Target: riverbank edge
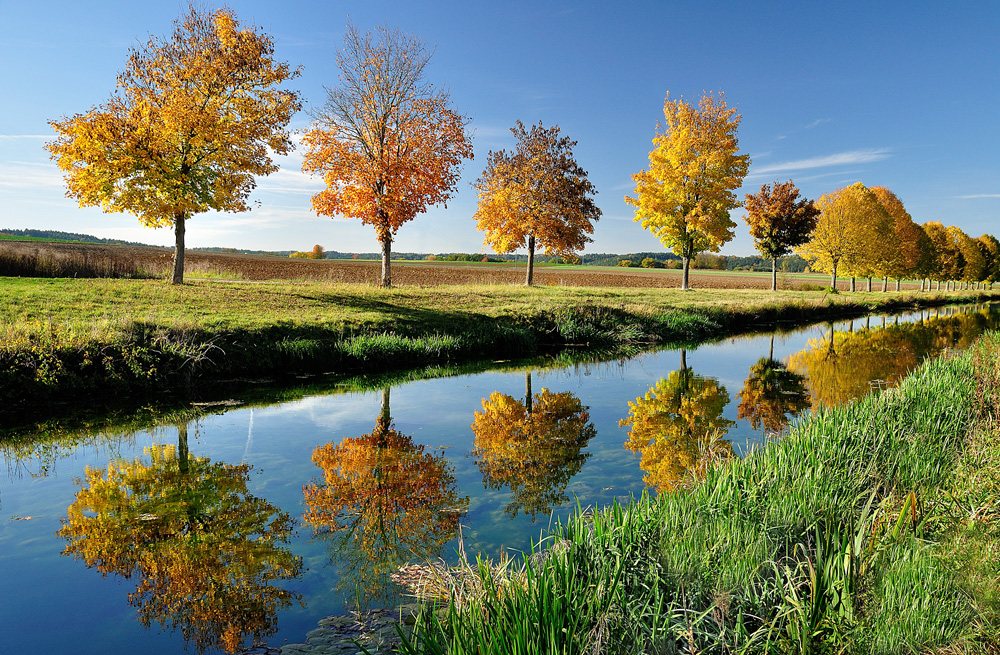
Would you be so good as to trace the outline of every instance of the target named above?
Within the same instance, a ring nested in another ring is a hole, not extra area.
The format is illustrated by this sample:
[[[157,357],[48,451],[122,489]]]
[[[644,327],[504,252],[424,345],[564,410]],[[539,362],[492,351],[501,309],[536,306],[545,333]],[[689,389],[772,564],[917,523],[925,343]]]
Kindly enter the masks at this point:
[[[742,458],[723,461],[678,490],[591,512],[583,509],[536,547],[558,544],[550,557],[536,551],[522,563],[480,561],[431,575],[438,583],[402,652],[490,652],[543,639],[558,652],[681,652],[801,653],[824,652],[957,652],[988,655],[1000,647],[1000,331],[985,334],[968,354],[928,361],[893,388],[818,414],[797,424],[786,438],[772,442]]]
[[[857,300],[843,294],[781,295],[756,304],[740,304],[740,291],[731,291],[734,307],[718,307],[718,303],[681,309],[666,307],[623,307],[619,297],[605,298],[598,288],[582,302],[579,290],[563,303],[536,312],[522,311],[499,317],[475,308],[439,308],[446,321],[429,320],[386,329],[386,320],[351,327],[281,322],[254,328],[214,329],[205,325],[178,327],[135,319],[117,327],[114,336],[67,344],[48,334],[36,335],[14,346],[0,347],[0,397],[6,399],[0,415],[24,414],[53,400],[86,402],[111,396],[143,399],[155,394],[182,394],[202,384],[229,381],[257,383],[275,382],[307,374],[336,374],[377,373],[553,353],[568,348],[606,353],[669,344],[690,345],[780,325],[790,328],[826,320],[843,320],[874,313],[1000,300],[1000,293],[978,292],[907,294]],[[384,306],[382,318],[391,318],[392,305]]]

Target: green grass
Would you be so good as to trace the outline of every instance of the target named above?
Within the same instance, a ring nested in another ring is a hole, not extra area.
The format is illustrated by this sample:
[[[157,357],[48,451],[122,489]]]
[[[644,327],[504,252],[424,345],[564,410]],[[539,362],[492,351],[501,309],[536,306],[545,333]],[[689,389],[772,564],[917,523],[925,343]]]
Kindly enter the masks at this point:
[[[845,653],[996,652],[1000,603],[1000,499],[1000,462],[997,413],[1000,385],[1000,337],[992,335],[972,354],[927,363],[896,388],[846,406],[822,412],[799,424],[787,438],[715,468],[685,489],[604,509],[594,515],[581,512],[549,538],[551,555],[522,562],[483,563],[441,575],[453,591],[449,604],[422,614],[406,652],[451,653]]]
[[[136,392],[181,388],[196,380],[298,373],[376,371],[553,352],[569,344],[604,350],[663,342],[687,343],[745,330],[750,326],[779,320],[798,321],[863,314],[875,310],[985,298],[985,294],[830,294],[802,291],[636,289],[486,285],[382,288],[360,285],[292,282],[262,283],[201,280],[177,287],[158,280],[58,279],[0,278],[0,388],[8,408],[61,396],[113,390]]]

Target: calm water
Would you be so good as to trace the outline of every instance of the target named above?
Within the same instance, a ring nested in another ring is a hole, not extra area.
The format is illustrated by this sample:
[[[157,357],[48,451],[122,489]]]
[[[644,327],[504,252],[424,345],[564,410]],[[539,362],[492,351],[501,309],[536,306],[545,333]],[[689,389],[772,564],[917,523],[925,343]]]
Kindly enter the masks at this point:
[[[574,504],[601,506],[651,488],[663,491],[683,482],[713,454],[743,451],[817,405],[841,403],[897,380],[924,357],[967,346],[984,328],[997,326],[998,310],[981,307],[945,309],[819,325],[786,333],[735,338],[687,350],[665,349],[625,360],[558,368],[537,366],[414,382],[363,393],[327,393],[271,406],[239,408],[146,432],[69,436],[58,445],[0,445],[6,472],[0,467],[0,628],[5,648],[13,651],[95,653],[235,652],[257,638],[273,646],[302,640],[318,619],[354,606],[391,606],[396,589],[389,576],[404,562],[436,557],[455,560],[459,525],[469,553],[524,549],[556,518],[567,516]]]

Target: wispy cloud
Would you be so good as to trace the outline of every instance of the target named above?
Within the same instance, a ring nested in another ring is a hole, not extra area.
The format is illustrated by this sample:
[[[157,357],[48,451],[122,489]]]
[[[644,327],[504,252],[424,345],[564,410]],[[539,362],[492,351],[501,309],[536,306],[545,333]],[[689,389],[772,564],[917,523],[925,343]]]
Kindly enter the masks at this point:
[[[0,162],[0,188],[17,189],[61,188],[63,184],[62,175],[54,165],[29,162],[12,161],[10,162]]]
[[[959,199],[969,199],[992,198],[1000,198],[1000,193],[995,193],[991,194],[987,193],[988,194],[978,194],[960,195],[955,197]]]
[[[890,151],[884,148],[879,149],[869,149],[849,151],[825,156],[796,160],[774,164],[755,169],[753,172],[755,176],[771,174],[770,173],[804,170],[835,166],[854,165],[861,163],[868,163],[883,160],[890,156]]]
[[[830,122],[833,120],[830,118],[820,118],[822,119],[817,119],[805,126],[804,125],[804,129],[811,129],[828,122]]]
[[[0,134],[0,141],[5,140],[16,140],[39,139],[50,139],[54,138],[54,135],[12,135]]]

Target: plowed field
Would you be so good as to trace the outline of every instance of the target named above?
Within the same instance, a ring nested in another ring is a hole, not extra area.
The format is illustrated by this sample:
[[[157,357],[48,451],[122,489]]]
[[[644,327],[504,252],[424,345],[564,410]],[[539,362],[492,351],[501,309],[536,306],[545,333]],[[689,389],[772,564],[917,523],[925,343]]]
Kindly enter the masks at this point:
[[[185,268],[187,276],[254,281],[279,279],[374,283],[380,278],[380,262],[341,260],[308,260],[266,256],[199,252],[188,250],[185,256]],[[524,282],[524,263],[511,264],[420,262],[392,262],[392,284],[422,286],[476,284],[519,284]],[[164,248],[94,244],[0,241],[0,250],[24,255],[94,261],[106,258],[131,260],[141,269],[153,274],[167,276],[172,267],[172,250]],[[533,282],[539,285],[606,287],[679,287],[681,275],[679,270],[582,267],[536,264]],[[691,287],[770,289],[770,274],[692,270]],[[828,278],[814,275],[779,274],[779,288],[798,288],[805,284],[818,285],[829,284]],[[848,289],[848,283],[842,279],[838,287]],[[904,288],[911,289],[917,285],[906,284]]]

